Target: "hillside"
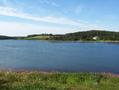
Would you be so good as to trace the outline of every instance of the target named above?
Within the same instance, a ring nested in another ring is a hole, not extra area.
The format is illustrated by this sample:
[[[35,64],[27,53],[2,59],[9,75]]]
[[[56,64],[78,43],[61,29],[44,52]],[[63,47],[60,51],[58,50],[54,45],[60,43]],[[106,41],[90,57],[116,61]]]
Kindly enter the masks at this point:
[[[71,37],[73,38],[71,39],[73,39],[76,40],[74,39],[79,40],[115,40],[113,41],[118,40],[119,40],[119,32],[103,31],[96,30],[92,30],[90,31],[78,32],[66,34],[66,36]]]
[[[62,40],[77,41],[119,41],[119,32],[105,31],[95,30],[91,30],[89,31],[76,32],[72,33],[60,34],[37,34],[29,35],[25,37],[16,37],[2,36],[1,34],[0,38],[1,40],[8,39],[16,39],[25,40],[23,39],[28,40]]]
[[[80,41],[78,40],[85,41],[108,41],[106,40],[111,41],[119,41],[119,32],[104,31],[96,30],[92,30],[88,31],[78,32],[72,33],[68,33],[63,35],[59,35],[47,34],[41,34],[29,35],[23,39],[33,40],[31,39],[42,40],[69,40],[78,41],[76,40]]]

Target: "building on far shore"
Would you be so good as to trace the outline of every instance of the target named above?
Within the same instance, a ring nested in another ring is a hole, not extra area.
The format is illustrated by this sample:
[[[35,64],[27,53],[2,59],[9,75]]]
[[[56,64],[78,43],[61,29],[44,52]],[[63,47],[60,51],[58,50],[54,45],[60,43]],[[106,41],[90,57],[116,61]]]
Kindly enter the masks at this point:
[[[96,36],[91,39],[95,40],[99,40],[99,38],[100,37]]]

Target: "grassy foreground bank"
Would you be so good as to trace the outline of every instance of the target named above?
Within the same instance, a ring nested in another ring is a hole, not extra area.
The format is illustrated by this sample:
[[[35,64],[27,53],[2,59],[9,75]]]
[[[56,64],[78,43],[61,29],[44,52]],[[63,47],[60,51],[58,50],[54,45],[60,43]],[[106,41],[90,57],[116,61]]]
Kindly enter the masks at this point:
[[[114,75],[110,74],[88,73],[64,73],[42,72],[13,72],[1,71],[0,74],[0,90],[119,90],[119,77]]]

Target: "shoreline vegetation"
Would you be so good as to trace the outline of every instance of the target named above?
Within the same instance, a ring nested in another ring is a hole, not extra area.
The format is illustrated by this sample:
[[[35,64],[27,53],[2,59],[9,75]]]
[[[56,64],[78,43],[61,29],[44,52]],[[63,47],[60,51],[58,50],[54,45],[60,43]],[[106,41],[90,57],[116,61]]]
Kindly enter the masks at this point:
[[[25,71],[21,72],[9,71],[0,71],[0,90],[118,90],[119,88],[119,75],[112,74],[108,73],[86,73],[82,72],[78,73],[69,73],[51,72],[46,72],[30,71],[31,72]]]
[[[0,40],[6,40],[10,39],[17,40],[42,40],[57,41],[71,41],[86,42],[106,42],[119,43],[119,32],[106,31],[98,30],[90,30],[90,31],[74,32],[74,33],[58,34],[45,34],[47,33],[43,34],[35,34],[22,37],[18,37],[20,36],[16,37],[2,36],[0,36]]]

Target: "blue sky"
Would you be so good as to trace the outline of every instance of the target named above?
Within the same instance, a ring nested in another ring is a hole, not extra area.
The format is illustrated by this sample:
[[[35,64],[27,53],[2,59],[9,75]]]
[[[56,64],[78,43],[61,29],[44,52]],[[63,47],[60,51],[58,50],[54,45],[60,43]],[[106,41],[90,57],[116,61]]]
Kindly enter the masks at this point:
[[[0,0],[0,34],[5,35],[15,36],[20,35],[20,36],[24,35],[40,33],[55,33],[53,34],[60,33],[66,33],[80,31],[89,30],[93,29],[104,30],[119,31],[119,0]]]

